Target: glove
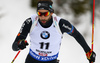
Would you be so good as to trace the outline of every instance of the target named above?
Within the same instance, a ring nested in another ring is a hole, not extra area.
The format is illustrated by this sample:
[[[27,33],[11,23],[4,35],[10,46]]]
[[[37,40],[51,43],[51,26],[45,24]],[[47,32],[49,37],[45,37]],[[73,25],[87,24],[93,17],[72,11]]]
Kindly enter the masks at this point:
[[[18,43],[18,48],[22,50],[26,48],[27,45],[28,47],[28,44],[26,40],[22,39],[23,40],[19,40]]]
[[[90,63],[93,62],[95,62],[95,59],[96,55],[94,51],[90,50],[90,51],[86,53],[87,59],[88,59]]]

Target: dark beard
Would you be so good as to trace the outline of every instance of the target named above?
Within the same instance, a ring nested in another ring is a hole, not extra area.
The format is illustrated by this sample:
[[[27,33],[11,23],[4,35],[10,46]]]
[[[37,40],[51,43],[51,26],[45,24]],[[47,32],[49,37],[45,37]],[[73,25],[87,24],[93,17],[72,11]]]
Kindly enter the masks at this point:
[[[44,25],[39,19],[39,22],[41,25],[42,26],[45,28],[47,28],[51,26],[53,22],[53,19],[51,17]]]
[[[40,20],[40,21],[43,25],[47,25],[51,18],[51,17],[47,20],[43,19],[45,20]],[[44,21],[44,22],[43,23],[43,21]]]

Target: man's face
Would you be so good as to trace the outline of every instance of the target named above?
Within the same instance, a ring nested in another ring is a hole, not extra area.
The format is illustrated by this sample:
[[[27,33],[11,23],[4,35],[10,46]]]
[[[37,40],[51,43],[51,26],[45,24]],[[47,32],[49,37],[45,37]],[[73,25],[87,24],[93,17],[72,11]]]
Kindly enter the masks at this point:
[[[39,18],[41,23],[44,25],[49,21],[53,13],[51,13],[47,10],[38,10],[38,11],[40,14],[40,16],[38,15]]]

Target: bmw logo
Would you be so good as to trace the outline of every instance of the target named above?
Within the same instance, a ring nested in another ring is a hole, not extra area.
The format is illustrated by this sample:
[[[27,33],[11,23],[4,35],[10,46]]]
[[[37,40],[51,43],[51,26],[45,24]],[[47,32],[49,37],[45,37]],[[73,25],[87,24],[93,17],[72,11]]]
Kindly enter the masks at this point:
[[[45,31],[44,30],[41,34],[41,38],[46,39],[48,39],[50,36],[49,32]]]

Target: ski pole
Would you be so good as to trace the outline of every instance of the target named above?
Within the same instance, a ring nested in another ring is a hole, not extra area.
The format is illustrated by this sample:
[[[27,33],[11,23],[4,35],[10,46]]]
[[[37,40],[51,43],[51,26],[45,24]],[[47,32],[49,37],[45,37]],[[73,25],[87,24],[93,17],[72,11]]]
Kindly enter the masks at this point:
[[[93,48],[94,38],[94,23],[95,11],[95,0],[93,0],[93,11],[92,22],[92,45],[91,48],[93,52]]]
[[[93,7],[92,11],[93,9],[92,14],[92,43],[91,48],[93,52],[93,50],[94,38],[94,24],[95,12],[95,0],[91,1],[93,2]],[[91,63],[93,63],[92,61]]]
[[[19,54],[21,50],[20,49],[14,58],[11,63],[13,63]]]

